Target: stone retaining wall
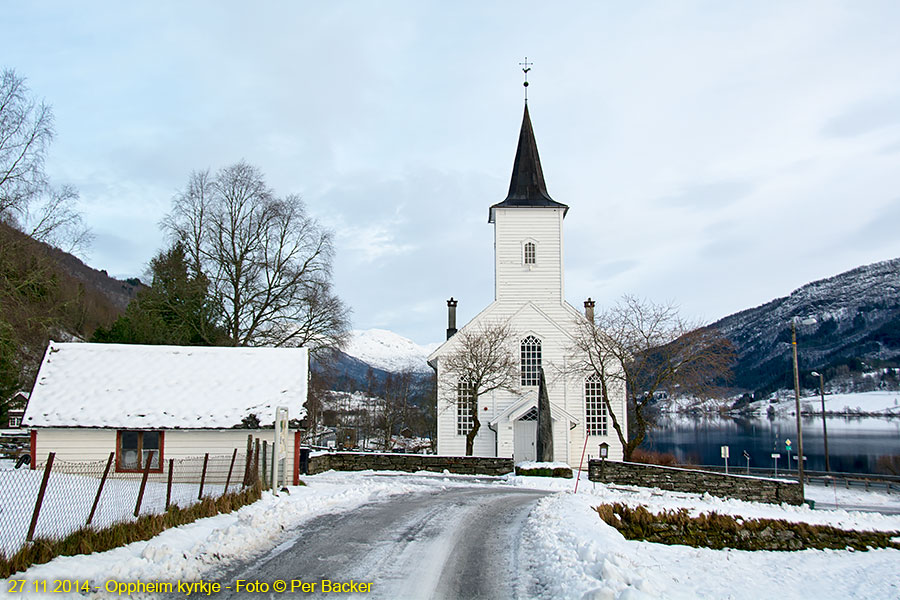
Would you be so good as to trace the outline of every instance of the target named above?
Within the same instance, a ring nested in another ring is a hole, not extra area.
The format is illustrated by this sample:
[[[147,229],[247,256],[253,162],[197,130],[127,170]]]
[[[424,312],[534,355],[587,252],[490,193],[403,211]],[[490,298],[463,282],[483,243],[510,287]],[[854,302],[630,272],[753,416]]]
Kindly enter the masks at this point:
[[[410,472],[425,471],[441,472],[446,471],[457,474],[503,475],[514,471],[514,463],[512,458],[442,456],[414,454],[334,452],[310,456],[308,474],[320,473],[331,469],[341,471],[380,470],[389,470]]]
[[[616,484],[658,488],[671,491],[705,493],[715,496],[751,501],[771,503],[785,503],[799,505],[803,502],[798,482],[736,475],[689,469],[605,460],[589,460],[588,476],[591,481]]]

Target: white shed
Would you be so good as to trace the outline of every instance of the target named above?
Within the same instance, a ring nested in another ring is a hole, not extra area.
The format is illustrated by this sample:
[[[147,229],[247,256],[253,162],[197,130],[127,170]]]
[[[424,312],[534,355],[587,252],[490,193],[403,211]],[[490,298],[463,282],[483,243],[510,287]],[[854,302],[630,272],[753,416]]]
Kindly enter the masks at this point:
[[[216,454],[231,454],[235,448],[243,454],[249,434],[271,441],[276,408],[288,407],[290,420],[305,418],[308,374],[308,353],[306,348],[193,347],[49,342],[21,425],[31,429],[32,467],[53,451],[59,461],[104,461],[114,451],[116,472],[136,472],[152,449],[151,471],[161,472],[165,460]],[[295,441],[292,433],[287,465],[293,465]]]

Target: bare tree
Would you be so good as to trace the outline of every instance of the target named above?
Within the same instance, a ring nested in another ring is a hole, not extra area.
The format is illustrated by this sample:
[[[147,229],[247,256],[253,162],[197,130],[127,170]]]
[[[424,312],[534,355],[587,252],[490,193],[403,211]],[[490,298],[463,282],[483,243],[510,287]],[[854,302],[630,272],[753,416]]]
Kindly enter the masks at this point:
[[[172,210],[162,223],[163,228],[186,246],[196,269],[207,276],[225,319],[225,327],[233,345],[308,346],[314,350],[339,347],[344,343],[349,325],[349,310],[331,289],[332,237],[307,212],[299,196],[291,195],[279,198],[267,186],[260,171],[247,163],[241,162],[224,168],[213,177],[207,172],[193,172],[184,191],[175,197]]]
[[[595,374],[599,380],[602,401],[623,448],[625,460],[629,460],[654,424],[647,410],[658,391],[676,392],[681,394],[706,395],[730,375],[730,367],[734,360],[732,344],[716,330],[708,327],[693,327],[678,315],[677,307],[667,304],[661,305],[626,295],[619,303],[596,316],[593,321],[584,321],[577,331],[573,343],[570,366],[584,373]],[[629,412],[631,436],[624,430],[613,408],[613,397],[624,390]]]
[[[38,240],[55,245],[69,252],[83,250],[90,240],[90,235],[75,207],[78,197],[77,191],[68,186],[52,187],[44,171],[45,155],[54,136],[52,108],[32,97],[24,79],[11,69],[5,69],[0,76],[0,221],[12,226]]]
[[[466,434],[466,456],[472,456],[474,449],[474,441],[481,427],[479,416],[479,398],[485,394],[501,389],[517,391],[519,363],[514,346],[515,335],[508,323],[483,324],[480,328],[465,329],[456,334],[454,350],[440,358],[439,368],[451,377],[442,377],[443,385],[442,394],[459,410],[467,410],[471,418],[471,427]]]

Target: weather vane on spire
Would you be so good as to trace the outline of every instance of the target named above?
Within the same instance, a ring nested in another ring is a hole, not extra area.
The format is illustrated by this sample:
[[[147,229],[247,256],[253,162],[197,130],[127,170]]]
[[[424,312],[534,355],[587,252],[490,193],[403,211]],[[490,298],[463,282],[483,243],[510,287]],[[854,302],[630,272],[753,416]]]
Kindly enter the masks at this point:
[[[524,81],[523,85],[525,89],[525,101],[527,104],[527,89],[529,84],[528,79],[528,74],[531,69],[531,65],[534,64],[527,61],[527,55],[524,62],[519,64],[522,68],[524,75]]]

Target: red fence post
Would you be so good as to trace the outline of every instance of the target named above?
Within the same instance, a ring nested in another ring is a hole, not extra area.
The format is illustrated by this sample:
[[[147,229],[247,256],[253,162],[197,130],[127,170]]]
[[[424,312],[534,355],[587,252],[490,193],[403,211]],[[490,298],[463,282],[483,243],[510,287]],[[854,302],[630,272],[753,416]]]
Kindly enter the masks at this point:
[[[147,458],[137,499],[136,505],[133,516],[138,517],[149,474],[151,462],[155,451],[150,450]]]
[[[31,522],[26,539],[28,542],[32,541],[41,507],[45,493],[53,463],[56,454],[52,452],[48,456],[48,461],[46,466],[33,513]]]
[[[167,485],[167,492],[166,499],[165,510],[168,511],[170,506],[173,479],[174,463],[174,459],[169,459],[169,469]]]
[[[244,472],[243,487],[249,487],[251,478],[251,467],[253,455],[253,449],[252,442],[253,438],[252,435],[248,435],[247,446],[247,453]]]
[[[114,456],[114,452],[110,452],[103,476],[99,484],[93,505],[86,523],[86,525],[90,525],[91,523],[100,499],[102,491],[106,481]]]
[[[210,454],[206,453],[204,459],[203,467],[201,477],[200,487],[199,489],[198,500],[202,500],[203,491],[204,487],[206,474],[207,470],[209,455]]]
[[[236,459],[237,452],[237,448],[235,448],[232,457],[227,477],[224,490],[224,494],[228,494],[228,491],[233,470]]]
[[[295,432],[294,441],[293,480],[293,485],[299,485],[300,448],[301,442],[301,435],[300,431]]]

